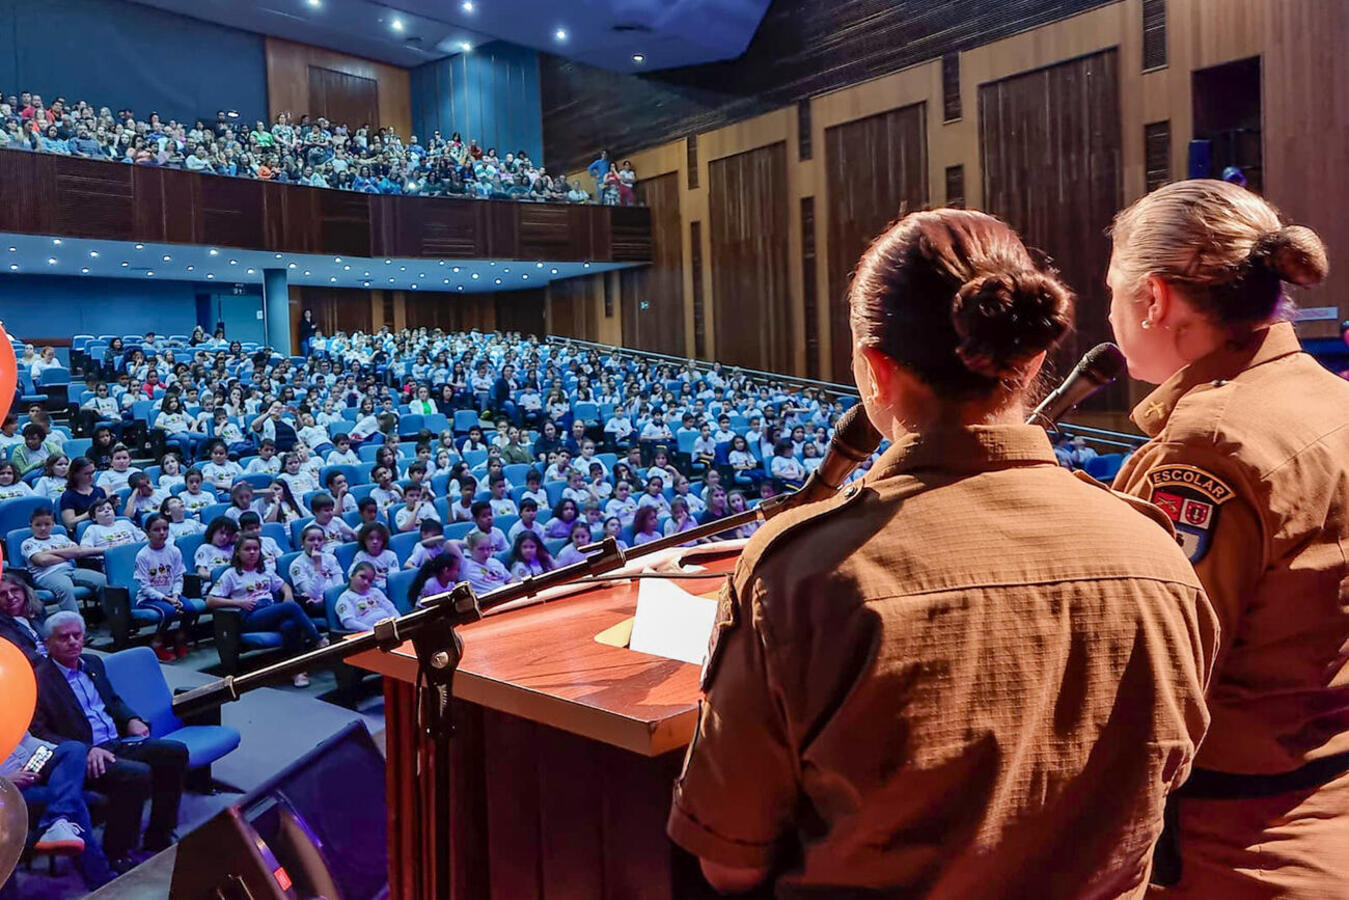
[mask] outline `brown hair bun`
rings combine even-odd
[[[979,274],[960,287],[952,302],[952,322],[960,341],[955,351],[970,370],[988,377],[1001,379],[1013,375],[1031,357],[1054,346],[1072,325],[1072,299],[1070,293],[1055,279],[1041,272],[1028,270]]]
[[[1276,231],[1268,232],[1258,240],[1252,250],[1252,258],[1260,261],[1279,276],[1282,281],[1305,287],[1315,286],[1324,280],[1329,270],[1326,248],[1320,237],[1310,228],[1299,225],[1284,225]]]

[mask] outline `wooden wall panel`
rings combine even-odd
[[[682,222],[680,214],[680,190],[678,173],[671,172],[638,182],[638,194],[651,212],[652,265],[638,269],[623,270],[620,274],[623,346],[673,355],[685,354]]]
[[[408,328],[439,328],[446,331],[466,331],[474,329],[488,331],[497,329],[495,295],[482,293],[474,294],[417,291],[405,294],[405,321]]]
[[[377,93],[376,104],[379,124],[392,126],[405,138],[412,133],[410,75],[407,69],[307,45],[267,36],[266,49],[269,112],[273,121],[283,111],[292,113],[297,122],[302,114],[320,115],[311,99],[310,67],[317,67],[341,74],[374,81]],[[347,122],[354,129],[360,122]]]
[[[380,121],[378,95],[378,82],[374,79],[335,70],[312,64],[308,66],[309,100],[309,114],[315,118],[326,117],[330,122],[347,124],[353,132],[362,125],[376,126]]]
[[[603,274],[558,280],[549,284],[547,291],[547,329],[549,334],[591,341],[600,341],[600,319],[602,311]]]
[[[1076,332],[1067,339],[1055,363],[1062,376],[1090,346],[1111,338],[1105,280],[1110,250],[1103,234],[1122,202],[1118,54],[1112,50],[983,85],[979,94],[980,135],[984,162],[984,209],[1007,220],[1020,231],[1027,243],[1047,253],[1078,295]],[[1122,407],[1126,402],[1126,386],[1117,383],[1096,406]]]
[[[938,4],[923,0],[806,0],[772,4],[744,54],[733,61],[652,73],[638,77],[618,74],[545,54],[539,59],[544,139],[550,166],[563,165],[569,170],[590,163],[598,147],[609,147],[616,158],[687,134],[696,134],[755,116],[811,96],[872,79],[954,51],[962,51],[1103,5],[1107,0],[949,0]],[[688,169],[693,185],[695,169]]]
[[[712,297],[715,358],[727,364],[780,372],[791,370],[794,352],[788,341],[794,332],[788,280],[788,223],[786,142],[711,161],[709,168]]]
[[[516,332],[528,336],[532,335],[542,339],[547,334],[545,309],[546,303],[546,288],[500,292],[494,294],[494,313],[496,329],[505,332]]]
[[[53,212],[57,231],[88,238],[102,238],[122,232],[134,216],[134,200],[130,167],[100,167],[96,169],[68,160],[58,160],[54,168],[56,191],[50,199],[55,205]]]
[[[914,104],[833,127],[825,130],[826,172],[828,183],[828,225],[829,281],[828,298],[832,351],[832,380],[846,382],[851,379],[851,346],[847,291],[856,262],[876,235],[905,213],[928,205],[928,190],[924,104]]]
[[[298,335],[298,323],[305,309],[313,310],[315,321],[325,334],[332,334],[339,330],[349,333],[357,331],[372,332],[373,326],[371,295],[383,295],[382,291],[291,285],[289,289],[291,302],[292,334]]]

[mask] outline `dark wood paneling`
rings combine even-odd
[[[1146,188],[1149,192],[1168,183],[1171,179],[1170,172],[1171,134],[1169,120],[1159,122],[1149,123],[1144,126],[1144,142],[1145,180]]]
[[[944,121],[948,122],[960,119],[962,115],[962,103],[960,77],[959,53],[948,53],[942,56],[941,65],[941,72],[943,100]]]
[[[807,161],[813,158],[813,131],[812,126],[811,103],[808,99],[797,102],[798,126],[798,161]]]
[[[0,231],[113,240],[217,245],[256,250],[372,256],[488,258],[561,261],[644,262],[652,260],[650,211],[644,208],[378,196],[197,174],[191,172],[13,151],[0,153]]]
[[[505,332],[516,332],[527,336],[531,335],[542,338],[547,334],[545,318],[545,288],[516,291],[499,292],[494,295],[495,329]]]
[[[549,164],[571,172],[590,163],[597,147],[608,146],[613,156],[665,142],[673,135],[702,133],[843,86],[854,84],[950,53],[968,49],[1105,4],[1113,0],[954,0],[775,0],[743,55],[733,61],[650,73],[640,76],[620,74],[544,54],[540,59],[544,146],[548,148]]]
[[[377,80],[310,64],[308,68],[309,96],[309,113],[313,118],[324,117],[335,123],[349,123],[353,129],[364,123],[378,129],[380,123]]]
[[[1121,203],[1121,144],[1117,52],[1111,50],[981,86],[979,100],[980,136],[984,167],[984,203],[986,210],[1005,219],[1021,233],[1026,243],[1048,254],[1077,295],[1077,331],[1066,340],[1053,366],[1061,376],[1092,345],[1111,338],[1105,280],[1110,245],[1101,237]],[[1097,409],[1123,409],[1127,403],[1127,386],[1124,379],[1089,402]]]
[[[591,341],[599,341],[599,325],[592,296],[592,292],[596,284],[595,279],[604,278],[603,274],[551,281],[548,290],[548,301],[550,309],[550,333],[560,336]]]
[[[1143,0],[1142,9],[1142,26],[1143,30],[1142,51],[1142,65],[1144,70],[1166,66],[1168,57],[1167,48],[1167,17],[1166,0]]]
[[[292,300],[299,299],[298,319],[306,309],[312,310],[315,322],[324,333],[330,335],[340,330],[349,334],[358,331],[373,332],[371,292],[366,290],[291,285],[290,292]],[[375,294],[385,293],[376,290]]]
[[[788,219],[785,141],[711,162],[709,169],[709,216],[711,220],[711,267],[713,283],[715,358],[727,364],[785,373],[793,371],[792,337],[801,335],[794,327],[788,283]]]
[[[963,164],[945,167],[945,205],[954,208],[965,208],[965,185]]]
[[[828,273],[832,368],[830,379],[851,384],[851,338],[847,292],[852,272],[863,251],[879,232],[906,212],[925,207],[928,197],[924,104],[914,104],[827,129],[825,135],[828,194]]]
[[[690,225],[691,244],[692,304],[695,355],[696,359],[707,359],[705,296],[703,260],[702,221],[692,221]]]
[[[486,293],[432,292],[418,291],[405,293],[405,323],[408,328],[439,328],[445,331],[497,330],[496,294]]]
[[[639,196],[651,213],[652,263],[649,267],[621,271],[619,279],[622,311],[622,342],[624,347],[675,355],[685,354],[684,333],[682,227],[678,173],[673,172],[639,181],[637,187]]]
[[[818,380],[820,367],[819,352],[818,306],[818,287],[817,283],[818,255],[815,230],[816,226],[815,200],[812,195],[800,199],[800,215],[802,234],[802,267],[803,309],[806,355],[806,377]]]

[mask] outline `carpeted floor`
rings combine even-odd
[[[287,684],[259,689],[222,708],[222,723],[240,730],[242,740],[238,748],[213,766],[213,775],[220,786],[246,792],[358,717],[380,741],[384,724],[382,699],[372,686],[355,711],[319,698],[335,690],[336,680],[330,671],[315,671],[309,687],[300,689]],[[23,863],[14,875],[20,899],[61,900],[86,896],[87,890],[69,860],[58,861],[56,875],[49,874],[47,858],[37,858],[31,870]],[[132,871],[97,893],[98,898],[144,898],[167,897],[172,870],[172,851]],[[193,651],[186,659],[162,667],[170,689],[198,686],[213,678],[202,670],[219,664],[215,650],[207,646]],[[242,794],[224,790],[213,795],[185,794],[180,811],[179,835],[184,835],[239,798]],[[91,636],[97,646],[100,637],[96,632]]]

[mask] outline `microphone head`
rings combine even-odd
[[[868,418],[863,404],[859,401],[845,411],[836,423],[835,430],[830,442],[830,448],[860,463],[875,451],[881,442],[881,435]]]
[[[1125,368],[1126,360],[1119,348],[1111,342],[1103,342],[1094,347],[1083,356],[1077,367],[1080,372],[1101,386],[1109,385]]]

